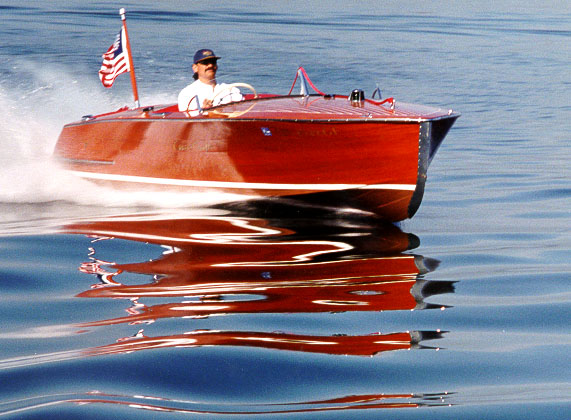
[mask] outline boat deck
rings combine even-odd
[[[201,114],[194,115],[184,112],[179,112],[176,104],[161,105],[150,107],[143,107],[134,109],[122,108],[114,112],[100,115],[87,117],[87,121],[118,119],[184,119],[201,120],[224,119],[252,120],[311,121],[343,122],[350,121],[358,121],[417,122],[446,118],[454,115],[453,110],[445,110],[437,108],[394,101],[390,98],[383,101],[366,100],[358,103],[351,103],[346,96],[329,95],[289,96],[261,95],[258,99],[246,94],[246,100],[239,102],[218,106],[207,110]]]

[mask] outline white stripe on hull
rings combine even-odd
[[[300,184],[266,183],[232,182],[176,179],[133,176],[112,174],[76,171],[70,171],[76,175],[83,178],[99,180],[128,182],[159,185],[207,188],[241,189],[256,190],[285,190],[314,191],[331,191],[351,189],[380,189],[395,190],[414,191],[417,185],[413,184],[374,184],[370,185],[362,184]]]

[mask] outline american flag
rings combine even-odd
[[[102,65],[99,71],[99,77],[105,87],[110,88],[113,84],[117,76],[123,73],[130,71],[130,67],[127,52],[125,45],[125,33],[123,28],[117,35],[114,43],[103,56],[103,60]]]

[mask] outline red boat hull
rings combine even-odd
[[[346,100],[326,100],[320,97],[314,100],[330,107],[331,116],[320,109],[297,109],[293,97],[264,99],[249,105],[249,101],[224,107],[225,114],[214,112],[193,118],[170,108],[123,111],[64,126],[54,154],[80,176],[99,182],[111,183],[122,188],[188,191],[215,191],[257,197],[296,197],[326,205],[355,208],[375,213],[387,220],[398,221],[412,216],[420,203],[428,163],[438,145],[457,116],[438,115],[434,120],[400,116],[391,118],[379,114],[378,106],[367,104],[375,114],[364,108],[357,113],[372,116],[365,118],[346,111]],[[434,124],[445,125],[444,134],[437,140],[430,133]],[[276,101],[281,103],[280,119],[273,110]],[[239,112],[241,106],[245,109],[237,118],[232,116]]]

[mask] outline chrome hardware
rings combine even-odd
[[[349,99],[352,103],[360,103],[364,102],[365,98],[365,95],[363,90],[359,89],[356,89],[351,92]]]

